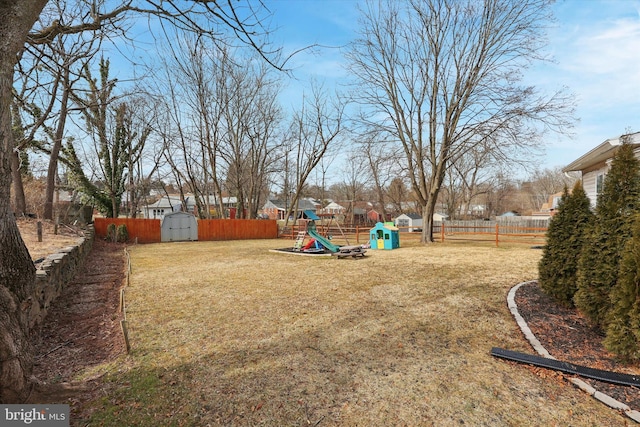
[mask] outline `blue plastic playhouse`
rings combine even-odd
[[[370,231],[370,245],[371,249],[385,249],[390,250],[400,247],[399,238],[399,229],[393,225],[389,225],[378,222]]]

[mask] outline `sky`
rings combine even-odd
[[[555,61],[534,67],[525,76],[526,80],[545,90],[552,91],[564,86],[575,95],[577,103],[576,115],[579,120],[572,131],[573,136],[551,135],[545,140],[546,152],[540,163],[541,169],[565,166],[607,139],[632,131],[640,131],[640,0],[558,0],[553,9],[556,19],[548,34],[548,51]],[[294,78],[290,79],[282,98],[284,104],[293,103],[301,91],[309,90],[309,80],[323,82],[327,91],[349,78],[344,68],[343,47],[355,37],[358,17],[358,0],[264,0],[272,13],[273,41],[282,45],[284,52],[292,52],[305,46],[315,44],[326,46],[297,54],[289,64],[293,69]]]

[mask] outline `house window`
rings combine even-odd
[[[602,193],[604,181],[604,174],[598,174],[596,178],[596,195],[600,195]]]

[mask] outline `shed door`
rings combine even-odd
[[[183,212],[178,212],[170,214],[164,216],[162,223],[161,228],[161,242],[176,241],[193,241],[198,240],[197,221],[194,215]]]

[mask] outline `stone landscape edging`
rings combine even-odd
[[[527,339],[537,353],[546,358],[557,360],[542,345],[528,326],[525,320],[519,313],[515,299],[516,292],[521,286],[538,282],[534,280],[532,281],[522,282],[512,287],[507,296],[508,307],[514,317],[516,322]],[[576,377],[566,378],[570,382],[599,401],[612,408],[620,411],[635,422],[640,423],[640,412],[632,409],[627,405],[615,399],[610,396],[599,391],[584,381]]]
[[[89,224],[83,231],[83,236],[79,237],[76,245],[67,246],[48,256],[41,261],[36,263],[36,282],[33,294],[29,302],[29,328],[32,329],[43,321],[51,304],[61,293],[63,289],[74,277],[83,265],[93,245],[95,234],[93,225]]]

